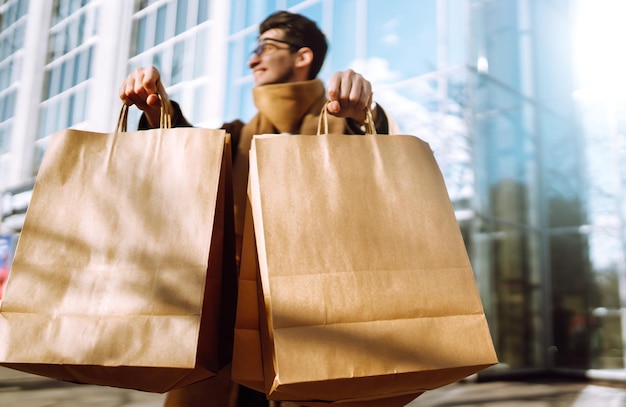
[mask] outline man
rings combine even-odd
[[[253,98],[258,112],[247,125],[238,120],[223,125],[224,129],[231,134],[233,149],[233,183],[237,253],[239,255],[246,201],[249,150],[253,134],[289,133],[294,134],[316,134],[319,115],[327,100],[328,104],[326,108],[329,115],[329,129],[330,133],[353,134],[362,133],[362,125],[365,119],[365,109],[372,104],[372,90],[370,82],[352,70],[335,73],[329,81],[327,94],[321,81],[316,78],[323,64],[328,46],[325,36],[314,22],[303,16],[283,11],[279,11],[266,18],[260,25],[258,43],[247,62],[254,76]],[[139,128],[158,127],[160,118],[160,103],[156,91],[164,92],[157,68],[151,67],[137,69],[126,78],[120,89],[120,98],[128,105],[134,104],[144,112]],[[216,396],[215,390],[209,390],[209,386],[217,386],[218,380],[211,379],[198,385],[168,394],[166,405],[207,405],[210,400],[206,399],[201,403],[195,404],[191,400],[181,401],[192,391],[205,392],[207,398]],[[388,120],[382,109],[376,107],[373,111],[377,132],[388,133]],[[255,404],[255,396],[251,391],[239,391],[239,406],[267,405],[263,397],[256,397],[261,399],[262,404]],[[174,102],[173,126],[190,126]]]

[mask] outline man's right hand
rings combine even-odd
[[[135,105],[144,112],[151,127],[158,127],[160,120],[161,108],[160,110],[161,103],[157,94],[160,93],[164,96],[166,96],[165,90],[161,84],[159,71],[154,67],[141,68],[141,67],[134,70],[122,83],[119,93],[121,100],[128,105]]]

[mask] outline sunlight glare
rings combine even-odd
[[[626,37],[626,1],[620,0],[579,0],[574,18],[573,35],[573,59],[578,91],[574,92],[577,97],[585,96],[615,101],[619,99],[626,99],[626,53],[624,49],[624,41]]]

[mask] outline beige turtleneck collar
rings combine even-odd
[[[325,88],[320,78],[306,81],[265,85],[253,88],[253,94],[254,102],[260,114],[266,118],[280,133],[298,133],[304,117],[307,113],[311,112],[313,108],[320,109],[325,100]]]

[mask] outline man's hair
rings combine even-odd
[[[307,47],[311,49],[313,53],[313,59],[310,68],[309,75],[309,79],[314,79],[318,74],[324,62],[328,46],[326,38],[324,34],[318,27],[315,22],[302,15],[288,12],[289,11],[278,11],[267,17],[260,25],[259,30],[259,35],[271,29],[282,29],[285,33],[285,39],[293,44],[298,48]]]

